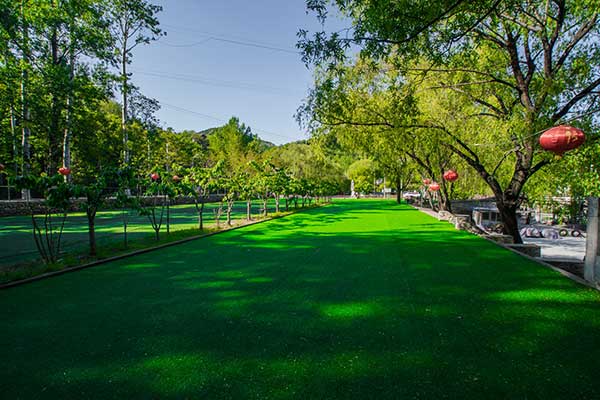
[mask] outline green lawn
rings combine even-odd
[[[384,201],[341,201],[328,206],[181,245],[0,292],[0,348],[3,364],[0,374],[0,397],[8,399],[222,399],[343,399],[464,398],[591,399],[600,397],[600,381],[597,369],[600,358],[600,293],[576,284],[557,273],[407,207]]]
[[[13,265],[22,262],[33,261],[40,257],[32,237],[31,216],[18,216],[16,217],[0,217],[0,267]],[[69,214],[65,226],[62,242],[64,252],[72,254],[85,254],[88,249],[88,233],[87,218],[83,212]],[[122,233],[123,229],[120,211],[102,211],[97,214],[96,222],[97,240],[99,246],[119,245],[123,242]],[[198,227],[198,219],[196,210],[194,205],[183,205],[170,207],[170,222],[172,231],[191,229]],[[132,213],[129,221],[128,234],[131,241],[155,235],[147,217]],[[204,212],[205,226],[214,226],[214,210],[218,207],[217,203],[206,204]],[[234,208],[233,219],[246,218],[246,202],[237,202]],[[253,205],[253,213],[258,214],[260,206],[256,200]],[[269,204],[269,212],[274,212],[276,203],[272,199]],[[166,234],[166,212],[164,213],[162,234]],[[222,215],[221,222],[225,222],[225,215]]]

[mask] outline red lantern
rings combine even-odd
[[[68,168],[63,166],[64,167],[59,168],[58,171],[59,174],[65,176],[67,176],[71,174],[71,169]]]
[[[429,185],[429,190],[435,192],[439,191],[440,189],[440,185],[438,183],[434,182]]]
[[[178,175],[174,175],[172,178],[175,183],[177,183],[181,181],[181,179]]]
[[[426,185],[430,185],[432,181],[430,180],[432,179],[423,179],[423,184]]]
[[[453,182],[457,180],[459,176],[456,171],[452,170],[447,170],[443,175],[444,180],[448,181],[449,182]]]
[[[585,135],[583,131],[574,127],[565,125],[561,125],[549,129],[542,134],[539,140],[541,147],[546,150],[554,153],[560,156],[565,152],[576,148],[583,144],[585,140]]]
[[[150,176],[153,181],[157,181],[160,177],[158,173],[152,173]]]

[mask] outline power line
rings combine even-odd
[[[176,47],[180,48],[187,47],[194,47],[203,44],[212,40],[214,38],[210,37],[207,39],[189,44],[174,44],[163,41],[159,41],[156,43],[158,43],[169,46],[170,47]]]
[[[240,36],[234,35],[227,33],[218,32],[214,32],[193,28],[178,25],[162,24],[162,26],[169,27],[171,31],[183,33],[193,33],[198,34],[204,36],[216,37],[234,40],[238,40],[255,44],[260,44],[275,47],[289,49],[285,47],[279,43],[267,42],[259,40],[254,40],[247,37],[249,36]]]
[[[221,118],[206,114],[187,109],[167,103],[160,101],[159,103],[163,106],[179,111],[185,112],[206,118],[214,120],[220,122],[227,122],[227,120]]]
[[[568,119],[564,120],[558,120],[562,124],[567,124],[574,121],[578,120],[590,115],[595,114],[600,112],[600,109],[593,109],[595,110],[590,110],[584,113],[576,115]],[[536,136],[538,136],[542,134],[551,128],[545,128],[531,134],[518,138],[519,140],[524,141]],[[481,144],[474,144],[474,146],[481,147],[493,146],[497,146],[499,143],[483,143]],[[509,144],[508,140],[502,144]]]
[[[234,88],[279,95],[296,95],[295,93],[284,88],[275,87],[235,81],[220,80],[204,77],[197,75],[189,75],[176,73],[172,73],[164,71],[150,71],[132,70],[132,72],[143,75],[163,78],[182,81],[198,83],[213,86]],[[297,95],[302,96],[298,93]]]
[[[167,107],[173,109],[177,111],[184,112],[194,115],[224,123],[228,123],[228,120],[211,115],[202,113],[167,103],[161,101],[160,104]],[[300,139],[289,136],[276,133],[266,130],[258,128],[253,128],[254,131],[268,135],[281,137],[286,139],[295,141]]]
[[[258,48],[280,52],[297,55],[301,54],[299,51],[277,46],[269,43],[239,38],[234,36],[229,36],[177,26],[179,27],[170,28],[170,30],[182,32],[190,32],[197,33],[203,36],[207,36],[204,40],[188,44],[174,44],[162,41],[157,42],[172,47],[192,47],[200,45],[210,41],[216,41],[250,47]],[[163,26],[167,27],[172,26],[166,24]]]

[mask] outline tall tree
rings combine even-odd
[[[246,163],[255,158],[258,151],[258,138],[252,133],[251,128],[240,122],[238,118],[232,117],[227,123],[221,127],[215,129],[208,138],[209,142],[209,150],[211,158],[215,162],[222,160],[225,162],[229,170],[233,171],[242,168]]]
[[[318,33],[311,38],[306,31],[300,31],[305,61],[337,65],[345,59],[347,50],[357,44],[363,55],[380,60],[394,53],[404,54],[402,65],[408,71],[434,76],[439,80],[439,88],[462,95],[478,108],[477,119],[493,118],[511,122],[510,129],[503,132],[500,140],[509,144],[501,163],[512,162],[512,174],[505,184],[482,160],[484,152],[459,133],[439,127],[446,136],[446,145],[481,176],[493,192],[504,223],[505,233],[512,235],[516,242],[521,242],[516,213],[520,205],[523,187],[529,178],[552,160],[540,153],[536,135],[555,124],[596,115],[599,110],[598,89],[600,85],[600,47],[597,42],[600,26],[598,19],[598,1],[594,0],[468,1],[413,1],[333,0],[332,4],[353,21],[353,28],[347,35]],[[320,18],[325,18],[329,2],[323,0],[307,1],[308,8],[317,12]],[[415,65],[411,58],[415,55],[427,59],[426,66]]]
[[[30,128],[31,114],[29,104],[28,88],[29,84],[30,53],[29,46],[29,26],[28,17],[26,13],[28,0],[21,0],[20,9],[21,41],[20,40],[21,56],[21,127],[22,132],[21,143],[21,173],[25,175],[30,173],[31,166],[30,162],[31,158],[30,140],[31,134]],[[22,190],[22,197],[29,200],[30,194],[30,189],[25,187]]]
[[[109,24],[104,17],[105,3],[95,0],[87,0],[67,1],[63,0],[57,6],[64,11],[63,35],[66,36],[62,45],[64,49],[61,62],[64,66],[63,71],[66,76],[64,108],[64,126],[62,138],[62,165],[71,169],[72,156],[71,145],[73,138],[73,132],[75,124],[76,114],[83,103],[76,98],[90,97],[91,93],[85,90],[86,85],[106,86],[107,82],[100,80],[93,81],[89,70],[85,68],[85,64],[79,65],[80,57],[86,57],[99,65],[94,72],[100,75],[105,75],[103,67],[110,60],[112,39],[108,30]],[[98,97],[105,97],[107,92],[92,93]]]
[[[121,127],[123,139],[123,164],[128,165],[130,161],[130,153],[128,139],[129,103],[129,97],[134,88],[130,81],[131,75],[128,71],[128,66],[132,61],[134,49],[142,44],[148,44],[161,36],[165,33],[160,29],[157,15],[163,7],[152,4],[145,0],[110,0],[109,14],[113,23],[111,30],[117,45],[115,50],[116,62],[119,66],[120,70],[121,112]]]

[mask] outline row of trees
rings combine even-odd
[[[276,167],[269,161],[259,162],[252,160],[241,169],[234,171],[226,169],[226,162],[222,160],[212,167],[195,167],[185,170],[185,176],[170,175],[165,171],[155,172],[140,180],[131,169],[103,169],[92,184],[75,184],[58,174],[35,177],[31,175],[16,177],[16,183],[20,188],[37,192],[44,196],[44,212],[40,214],[32,209],[31,217],[35,244],[43,260],[47,263],[56,263],[61,253],[61,240],[66,219],[76,202],[87,215],[90,251],[91,256],[97,255],[95,225],[97,212],[104,207],[120,210],[123,227],[123,240],[126,248],[128,223],[131,213],[138,213],[146,217],[154,232],[156,240],[160,240],[160,234],[163,228],[170,234],[170,207],[178,197],[193,199],[198,217],[198,230],[204,230],[205,204],[210,201],[219,201],[213,215],[218,228],[224,214],[227,226],[232,226],[232,212],[236,201],[244,201],[246,205],[246,220],[252,221],[252,203],[257,200],[261,202],[260,217],[267,218],[270,198],[275,200],[275,212],[311,205],[314,199],[318,202],[338,192],[338,186],[331,182],[292,178],[288,171]]]
[[[316,86],[297,115],[318,136],[333,136],[342,144],[377,162],[398,184],[414,171],[419,175],[440,182],[441,207],[449,208],[450,191],[458,189],[471,194],[492,193],[502,216],[505,232],[521,243],[517,221],[517,212],[527,192],[537,195],[555,190],[578,195],[597,191],[597,138],[600,80],[600,25],[596,2],[584,0],[477,1],[408,1],[319,0],[307,2],[307,7],[324,20],[333,7],[353,22],[352,29],[332,34],[300,32],[300,44],[306,63],[317,65]],[[538,144],[539,135],[546,129],[561,123],[575,124],[586,131],[589,139],[585,147],[557,163],[553,156],[543,151]],[[456,185],[447,185],[440,175],[448,168],[460,169],[462,178]],[[538,172],[545,168],[543,178]]]

